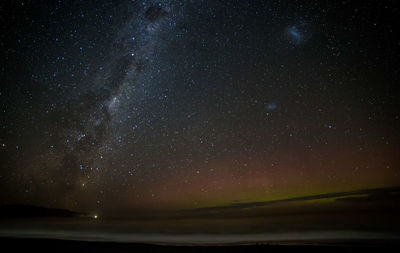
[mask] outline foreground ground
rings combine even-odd
[[[311,242],[308,244],[296,245],[298,244],[278,245],[271,244],[216,246],[183,246],[161,245],[140,244],[128,243],[98,242],[71,241],[63,240],[35,239],[0,238],[0,244],[3,249],[12,249],[13,252],[94,252],[209,252],[275,252],[297,252],[300,250],[303,252],[351,252],[369,250],[384,250],[397,251],[400,247],[399,242],[393,241],[356,241],[326,242],[321,243]]]

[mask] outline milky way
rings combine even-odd
[[[1,55],[0,203],[26,203],[79,210],[153,210],[199,208],[297,197],[307,195],[399,185],[399,107],[398,40],[395,35],[394,19],[397,9],[385,2],[363,4],[277,1],[110,1],[99,3],[84,1],[41,3],[15,1],[1,4]]]

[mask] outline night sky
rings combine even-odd
[[[398,20],[399,10],[393,1],[89,1],[18,1],[0,2],[0,83],[0,204],[20,203],[82,211],[94,211],[117,215],[124,212],[197,209],[347,191],[400,186],[400,90]]]

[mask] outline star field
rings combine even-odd
[[[174,210],[297,197],[305,195],[399,185],[399,74],[397,61],[399,54],[398,28],[395,23],[398,8],[390,1],[337,2],[323,1],[69,1],[13,1],[0,4],[1,21],[0,120],[0,203],[26,203],[79,210],[94,210],[117,213],[121,210]]]

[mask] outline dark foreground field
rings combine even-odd
[[[400,244],[395,241],[355,241],[327,242],[319,243],[311,242],[307,244],[296,245],[295,243],[278,245],[272,244],[242,245],[206,246],[186,246],[159,245],[128,243],[98,242],[40,239],[0,238],[1,248],[7,250],[1,252],[6,252],[9,250],[13,252],[95,252],[186,252],[242,252],[300,252],[335,252],[361,252],[369,250],[390,250],[390,252],[398,252]]]

